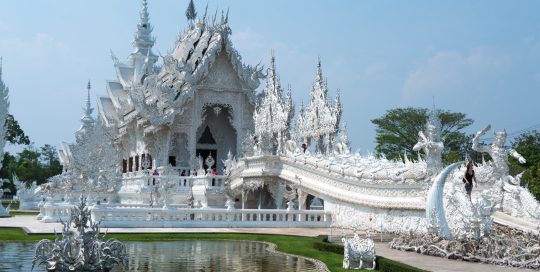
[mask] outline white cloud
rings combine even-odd
[[[454,51],[440,51],[436,53],[417,68],[410,72],[404,83],[402,91],[403,97],[406,102],[413,100],[418,96],[433,95],[451,92],[455,94],[461,93],[465,94],[472,89],[481,89],[481,86],[486,86],[490,80],[497,77],[511,61],[509,57],[504,55],[498,54],[488,48],[482,47],[477,47],[471,49],[465,54]]]

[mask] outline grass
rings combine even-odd
[[[24,211],[14,210],[10,210],[10,214],[11,216],[24,215],[32,216],[36,216],[40,213],[37,211]]]
[[[19,201],[15,201],[9,200],[1,200],[2,205],[6,208],[12,201],[11,210],[17,210],[19,207]]]
[[[316,242],[321,241],[321,237],[307,237],[280,235],[260,234],[217,233],[124,233],[119,234],[108,234],[107,238],[115,238],[121,241],[159,241],[182,240],[245,240],[269,242],[277,245],[277,250],[281,252],[317,259],[325,263],[330,270],[338,272],[345,271],[351,271],[342,268],[343,255],[337,253],[317,250],[314,246]],[[0,241],[35,241],[43,239],[54,239],[53,235],[49,234],[28,234],[20,228],[0,228]],[[368,271],[366,270],[354,270],[357,271]]]

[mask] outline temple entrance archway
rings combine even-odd
[[[206,104],[203,109],[203,116],[202,117],[203,121],[197,130],[196,156],[200,154],[204,161],[211,154],[216,162],[215,169],[220,173],[223,169],[223,160],[225,160],[229,150],[232,154],[236,154],[237,144],[237,133],[232,124],[233,117],[232,108],[230,105],[222,104]],[[208,167],[204,164],[205,169]]]

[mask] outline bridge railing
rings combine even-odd
[[[143,208],[131,209],[116,207],[94,206],[92,210],[92,215],[95,220],[100,221],[101,227],[224,227],[295,227],[329,227],[331,224],[331,214],[324,211],[314,210],[297,210],[255,209],[232,210],[222,209],[180,209]]]
[[[172,182],[175,186],[175,190],[182,191],[186,188],[190,188],[194,182],[207,184],[206,185],[208,189],[216,189],[223,188],[225,184],[225,176],[221,175],[188,176],[168,175],[155,176],[149,175],[141,175],[122,179],[123,186],[134,186],[142,188],[152,186],[158,186],[162,182]]]

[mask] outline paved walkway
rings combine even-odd
[[[387,243],[375,243],[376,253],[378,255],[429,271],[446,272],[464,271],[485,272],[512,272],[517,271],[526,272],[538,271],[536,270],[522,269],[492,265],[489,264],[475,263],[458,260],[453,260],[410,252],[401,251],[390,248]]]
[[[451,272],[460,271],[489,272],[495,272],[534,271],[532,270],[511,268],[479,263],[474,263],[456,260],[452,260],[436,257],[423,255],[412,252],[407,252],[395,250],[390,248],[387,243],[376,242],[376,253],[381,256],[417,267],[429,271]],[[320,235],[329,235],[329,229],[325,228],[109,228],[102,230],[111,233],[238,233],[271,234],[294,235],[300,236],[313,237]],[[62,227],[61,223],[42,223],[36,220],[34,216],[16,216],[8,218],[0,218],[0,227],[21,227],[28,233],[39,233],[41,234],[54,233],[54,230],[61,231]]]

